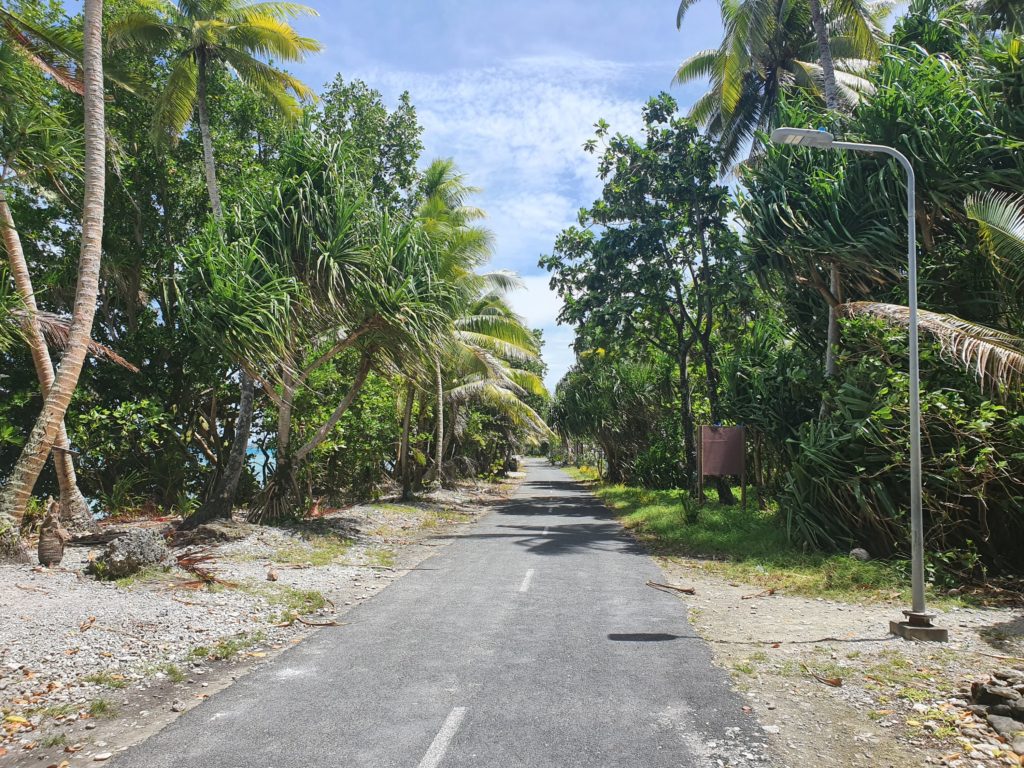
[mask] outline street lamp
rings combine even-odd
[[[926,613],[923,558],[924,554],[921,453],[917,286],[915,198],[915,176],[913,168],[907,157],[894,148],[882,145],[837,141],[828,131],[785,127],[773,130],[771,140],[776,143],[820,149],[845,150],[889,155],[897,160],[907,173],[908,264],[910,381],[911,505],[912,569],[912,610],[903,611],[906,621],[890,621],[890,632],[905,638],[944,641],[948,640],[948,631],[931,625],[934,614]]]

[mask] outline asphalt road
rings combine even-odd
[[[604,508],[562,472],[537,459],[527,463],[528,477],[511,500],[483,518],[454,543],[378,595],[346,615],[347,626],[323,630],[187,713],[157,735],[110,761],[119,768],[467,768],[644,768],[760,764],[758,728],[720,670],[711,665],[709,648],[691,631],[681,599],[644,586],[647,579],[663,579],[653,561],[625,535]]]

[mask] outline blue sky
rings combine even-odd
[[[489,213],[487,224],[497,236],[493,267],[517,271],[528,287],[511,298],[515,308],[534,327],[544,328],[550,388],[572,362],[572,329],[555,325],[560,303],[547,287],[548,276],[536,267],[539,255],[550,251],[557,232],[575,221],[576,211],[596,198],[595,158],[580,149],[599,117],[607,119],[615,130],[636,131],[640,106],[650,96],[666,88],[686,107],[703,89],[670,87],[677,63],[694,51],[716,45],[721,37],[717,2],[703,0],[689,11],[681,31],[674,26],[677,0],[519,0],[515,3],[472,0],[307,0],[320,14],[318,18],[298,20],[299,29],[323,42],[324,52],[291,69],[318,89],[340,72],[346,79],[361,78],[393,102],[403,90],[409,90],[424,129],[425,160],[452,156],[473,184],[484,189],[476,202]]]

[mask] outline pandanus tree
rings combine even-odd
[[[160,2],[154,11],[127,14],[109,30],[113,45],[138,46],[168,58],[168,77],[156,99],[153,131],[155,136],[177,138],[191,119],[198,126],[203,150],[203,164],[207,189],[214,218],[220,220],[224,212],[217,174],[210,118],[210,82],[216,71],[227,71],[268,100],[287,119],[297,119],[301,113],[300,101],[312,98],[312,91],[298,79],[262,60],[268,56],[284,61],[299,61],[322,46],[315,40],[299,35],[287,21],[301,15],[315,15],[315,10],[294,2],[247,2],[243,0],[180,0],[175,4]],[[255,384],[244,367],[239,373],[240,397],[232,444],[225,466],[217,468],[217,480],[204,506],[202,518],[228,515],[233,505],[239,480],[245,467],[254,406]]]
[[[17,523],[23,515],[37,479],[59,435],[65,414],[77,384],[88,350],[98,294],[103,225],[106,160],[102,27],[103,0],[85,0],[83,29],[84,137],[83,179],[84,193],[81,224],[81,245],[76,292],[66,348],[53,381],[44,399],[42,410],[5,487],[0,494],[0,556],[15,557],[24,555],[18,541]]]

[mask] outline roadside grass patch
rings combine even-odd
[[[775,509],[762,510],[750,501],[745,513],[740,504],[726,506],[718,503],[711,489],[706,503],[702,507],[683,490],[654,490],[618,485],[594,487],[593,492],[610,508],[617,512],[623,526],[658,555],[702,559],[696,566],[729,579],[780,590],[790,594],[821,596],[856,602],[892,600],[904,597],[907,582],[901,562],[861,561],[846,556],[802,552],[789,542],[784,525]]]
[[[123,675],[118,674],[107,671],[99,671],[85,676],[81,679],[86,682],[114,689],[121,689],[127,687],[128,683]]]
[[[279,548],[270,554],[270,558],[273,562],[288,564],[307,564],[317,567],[331,565],[343,559],[353,545],[353,541],[348,538],[330,534],[306,535],[302,541]]]
[[[137,585],[173,581],[174,575],[171,571],[170,566],[149,566],[133,574],[116,579],[112,582],[116,587],[122,589],[129,589]]]
[[[366,557],[370,565],[386,568],[393,568],[396,560],[394,551],[383,547],[369,548],[366,552]]]
[[[243,633],[237,636],[223,639],[211,646],[196,646],[189,652],[189,656],[194,659],[201,660],[218,661],[230,659],[239,653],[262,643],[266,636],[262,631],[250,633]]]
[[[93,717],[115,717],[119,709],[115,703],[108,699],[100,697],[91,702],[88,708],[88,714]]]
[[[59,732],[46,735],[41,739],[40,744],[43,748],[50,748],[58,746],[63,746],[67,744],[67,734],[60,732]]]
[[[29,715],[38,715],[45,718],[47,717],[56,719],[65,717],[79,711],[79,705],[72,703],[64,703],[38,708],[33,708],[28,710]]]
[[[181,683],[186,679],[187,675],[178,665],[168,662],[161,667],[161,670],[172,683]]]

